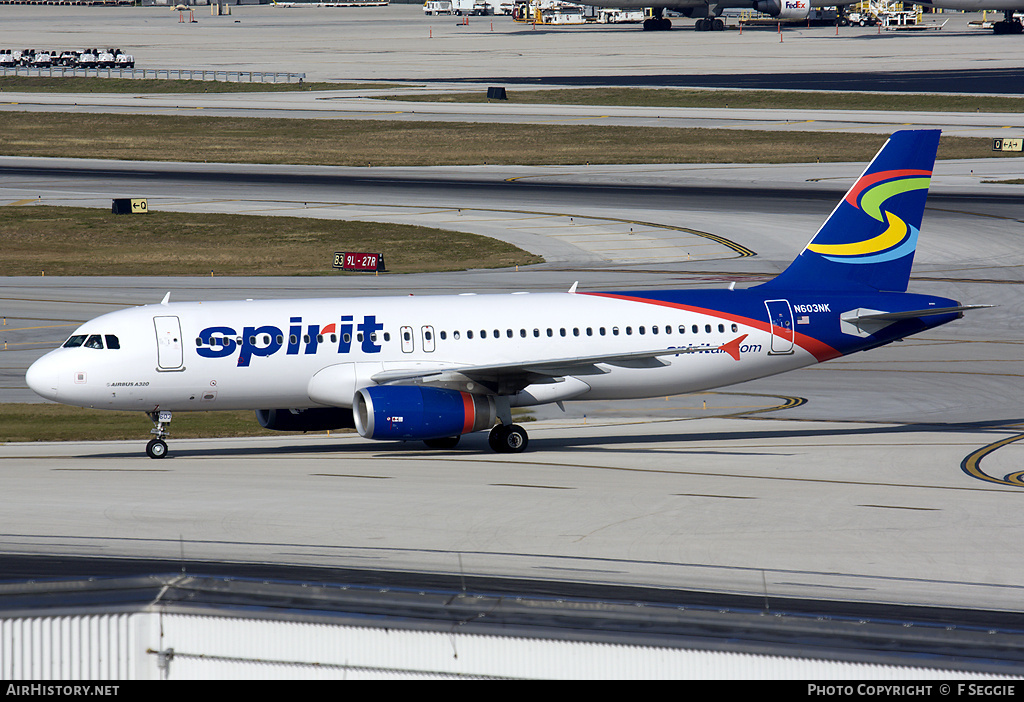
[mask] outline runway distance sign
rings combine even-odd
[[[1024,151],[1024,139],[1020,138],[1001,138],[999,139],[993,139],[992,151],[1017,152]]]
[[[334,257],[333,268],[354,271],[385,271],[383,254],[379,253],[349,252],[335,252]]]

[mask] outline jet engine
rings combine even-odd
[[[353,415],[352,410],[345,408],[312,408],[299,410],[285,409],[272,409],[256,410],[256,419],[262,427],[277,431],[320,431],[343,428],[350,428],[354,427]]]
[[[475,395],[454,390],[417,386],[374,386],[361,389],[356,393],[353,404],[353,412],[356,428],[361,436],[372,439],[411,440],[426,440],[450,437],[494,427],[497,417],[496,405],[493,397]]]
[[[755,10],[779,19],[805,19],[809,16],[811,8],[810,0],[755,0],[753,4]]]

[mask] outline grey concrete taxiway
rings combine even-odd
[[[10,444],[0,447],[0,464],[14,509],[0,544],[7,553],[76,554],[359,567],[688,588],[730,593],[1014,609],[1022,572],[998,535],[1015,524],[1024,383],[1019,316],[1021,269],[1017,245],[1022,225],[1015,201],[970,180],[973,168],[1006,168],[1006,161],[950,164],[948,184],[939,177],[924,231],[911,289],[999,307],[977,311],[924,337],[790,374],[701,395],[610,403],[576,403],[535,410],[529,452],[515,457],[490,454],[483,436],[467,436],[456,451],[428,452],[414,444],[376,444],[351,435],[198,441],[173,439],[170,458],[156,463],[141,452],[150,424],[140,415],[137,442]],[[706,208],[668,208],[639,198],[633,216],[723,236],[758,253],[744,259],[723,245],[701,260],[649,260],[631,265],[581,256],[527,270],[475,271],[442,275],[283,279],[179,278],[125,279],[7,278],[1,293],[14,341],[4,356],[6,399],[25,399],[21,374],[29,361],[64,338],[78,321],[121,306],[157,301],[169,289],[175,299],[558,289],[577,279],[593,289],[727,285],[728,281],[772,274],[799,250],[858,168],[812,165],[711,169],[709,179],[742,179],[743,187],[704,197]],[[546,174],[559,197],[539,185],[515,206],[559,218],[609,216],[621,194],[565,171]],[[289,202],[288,185],[270,185],[246,199],[190,198],[157,181],[148,185],[178,210],[219,205],[238,212]],[[91,183],[75,178],[41,180],[46,198],[102,198]],[[465,171],[449,190],[438,174],[419,176],[454,221],[453,199],[465,197]],[[807,183],[817,177],[827,185],[814,199],[790,197],[779,182]],[[523,224],[509,212],[486,223],[492,235]],[[662,186],[688,177],[671,168],[644,176]],[[427,193],[410,186],[387,203],[419,202]],[[471,204],[498,208],[499,196],[486,188]],[[757,186],[781,188],[775,198],[744,197]],[[629,181],[631,173],[611,169],[603,177]],[[27,195],[7,181],[4,197]]]
[[[868,133],[889,134],[896,123],[904,128],[934,128],[952,136],[994,138],[1024,134],[1024,113],[823,110],[817,109],[734,109],[552,105],[425,103],[399,99],[406,90],[372,91],[392,95],[387,101],[365,96],[365,89],[318,93],[266,93],[184,97],[180,96],[5,93],[0,104],[0,112],[60,112],[170,115],[177,116],[281,118],[296,119],[354,119],[396,122],[461,122],[510,124],[612,126],[642,128],[689,128],[731,130]],[[448,92],[476,91],[483,94],[487,87],[451,85]]]
[[[290,8],[267,6],[233,6],[231,16],[211,16],[208,7],[195,8],[193,22],[180,22],[180,14],[165,7],[119,8],[4,6],[5,35],[18,47],[80,48],[98,46],[118,47],[134,55],[138,68],[303,72],[310,81],[461,81],[474,78],[545,78],[553,76],[642,77],[682,74],[750,73],[805,74],[832,70],[852,74],[868,71],[927,71],[976,67],[1018,69],[1023,48],[1018,36],[993,37],[990,31],[971,29],[967,21],[980,16],[951,13],[937,18],[948,20],[942,30],[915,33],[884,31],[876,27],[785,27],[781,35],[774,26],[740,31],[736,24],[727,32],[694,32],[692,19],[675,18],[672,32],[643,32],[637,24],[545,27],[516,23],[508,16],[472,18],[424,16],[421,4],[365,8]]]
[[[429,453],[414,445],[372,443],[353,435],[172,442],[171,456],[159,462],[144,457],[141,442],[4,445],[0,465],[5,487],[5,525],[0,540],[5,553],[180,559],[501,576],[539,580],[647,586],[763,596],[769,609],[772,598],[783,597],[1018,610],[1022,593],[1019,562],[1007,556],[1005,535],[1019,529],[1019,488],[969,478],[959,464],[986,445],[1021,437],[1020,428],[936,427],[717,418],[587,420],[531,422],[531,451],[510,457],[488,453],[485,436],[469,436],[457,450]],[[1024,442],[1006,446],[980,461],[986,471],[1019,469]]]

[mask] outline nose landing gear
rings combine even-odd
[[[155,427],[149,432],[156,436],[149,441],[146,448],[146,452],[149,457],[155,459],[165,458],[168,450],[168,446],[165,440],[169,433],[166,427],[170,422],[173,414],[169,411],[156,411],[147,413]]]

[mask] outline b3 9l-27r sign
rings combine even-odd
[[[385,271],[383,253],[341,252],[335,252],[333,266],[335,269],[339,269],[355,271]]]

